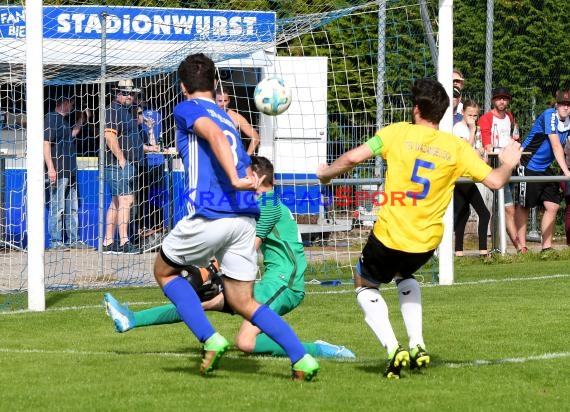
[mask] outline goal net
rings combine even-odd
[[[200,1],[150,1],[131,2],[138,7],[124,6],[122,1],[107,1],[105,7],[90,1],[44,2],[43,59],[44,111],[48,116],[61,110],[61,101],[68,102],[66,121],[75,132],[73,141],[77,156],[77,208],[65,201],[59,210],[49,210],[47,201],[57,194],[57,183],[45,177],[46,205],[27,204],[27,135],[26,44],[25,4],[0,5],[0,111],[1,133],[0,266],[0,308],[24,308],[29,275],[27,249],[33,241],[43,245],[46,291],[153,285],[152,265],[161,238],[185,213],[183,170],[175,153],[172,109],[181,99],[175,68],[187,54],[202,52],[212,57],[218,66],[219,81],[230,100],[229,107],[244,116],[261,137],[256,152],[275,163],[277,191],[297,219],[310,263],[305,280],[350,282],[361,247],[368,237],[377,210],[384,201],[382,190],[383,164],[376,159],[356,168],[333,185],[319,186],[315,173],[318,164],[332,161],[346,150],[367,140],[380,125],[410,119],[409,90],[412,79],[435,75],[432,28],[437,11],[430,8],[423,20],[418,3],[399,1]],[[106,248],[111,194],[101,174],[106,147],[103,135],[110,108],[122,94],[131,94],[130,116],[147,137],[155,136],[147,145],[159,146],[162,153],[146,154],[146,163],[136,168],[138,186],[133,207],[128,211],[128,237],[140,254]],[[284,114],[274,117],[259,114],[253,102],[254,86],[266,75],[280,76],[293,90],[293,104]],[[44,207],[45,238],[30,235],[26,216],[30,207]],[[51,141],[53,163],[63,164],[67,147],[56,150]],[[252,139],[243,132],[244,146]]]

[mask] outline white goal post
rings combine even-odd
[[[28,111],[27,140],[27,166],[28,176],[27,180],[28,188],[27,204],[29,228],[28,236],[32,238],[44,239],[44,189],[43,126],[44,121],[43,100],[43,9],[41,0],[26,1],[26,96]],[[45,275],[44,256],[44,248],[42,242],[30,242],[28,249],[28,309],[32,311],[45,311],[45,294],[44,279]]]
[[[452,96],[453,44],[453,0],[440,0],[439,5],[439,41],[438,60],[437,64],[438,70],[438,79],[444,86],[447,92],[448,96]],[[444,216],[444,232],[442,241],[439,247],[439,284],[444,285],[449,285],[453,284],[454,278],[453,253],[453,199],[448,206]],[[440,123],[440,129],[451,133],[453,127],[452,104],[452,99],[450,99],[450,107]]]

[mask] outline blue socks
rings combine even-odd
[[[204,342],[216,332],[201,307],[201,303],[196,293],[190,284],[183,277],[177,277],[164,286],[163,291],[165,295],[169,298],[176,307],[178,313],[184,322],[197,338],[200,342]]]
[[[251,323],[259,328],[267,335],[281,346],[285,351],[293,364],[302,358],[307,352],[290,326],[278,315],[265,305],[261,305],[251,318]]]
[[[184,322],[198,339],[200,342],[204,342],[216,332],[202,309],[200,300],[191,285],[183,277],[177,277],[164,286],[163,292],[172,302],[176,307],[178,313]],[[300,360],[307,352],[290,326],[279,316],[268,307],[262,304],[251,317],[251,323],[258,327],[267,335],[284,349],[293,364]]]

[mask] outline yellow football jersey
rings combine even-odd
[[[443,233],[443,216],[452,196],[456,180],[462,176],[481,181],[491,172],[491,168],[481,159],[467,142],[448,133],[424,126],[401,122],[386,127],[380,130],[367,143],[376,155],[380,155],[387,161],[387,170],[384,190],[387,201],[380,209],[373,231],[377,238],[389,248],[414,253],[425,252],[436,248],[440,243]]]

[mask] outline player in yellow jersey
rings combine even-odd
[[[357,301],[364,314],[365,320],[388,353],[388,365],[384,374],[388,378],[400,378],[401,367],[409,365],[412,369],[424,367],[430,362],[430,357],[425,348],[422,329],[422,311],[420,287],[413,274],[431,258],[443,235],[443,215],[450,201],[457,178],[464,176],[480,182],[492,189],[499,189],[509,180],[512,170],[519,162],[521,151],[519,143],[513,141],[499,153],[500,165],[497,169],[491,169],[466,142],[438,129],[439,123],[450,104],[449,97],[440,83],[432,79],[417,79],[412,86],[412,124],[402,122],[388,126],[380,130],[368,141],[342,155],[330,165],[320,165],[316,174],[324,185],[333,178],[348,171],[360,163],[380,154],[388,163],[384,190],[389,198],[391,193],[405,193],[404,199],[387,204],[380,209],[377,220],[357,264],[355,283]],[[379,291],[379,284],[396,281],[401,311],[409,339],[409,351],[400,346],[389,321],[387,306]]]

